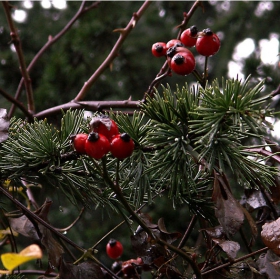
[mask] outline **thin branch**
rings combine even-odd
[[[49,224],[34,213],[27,208],[20,202],[16,199],[8,192],[1,186],[0,187],[0,192],[1,192],[15,205],[20,208],[22,212],[26,215],[28,219],[33,220],[34,220],[44,226],[57,236],[67,243],[83,253],[83,256],[90,258],[104,269],[112,276],[117,279],[116,275],[95,257],[91,254],[91,249],[87,250],[86,250],[78,245],[61,233],[51,225]]]
[[[61,114],[62,110],[65,111],[71,108],[72,109],[84,109],[92,111],[101,111],[105,109],[117,109],[115,108],[122,109],[139,109],[139,101],[124,100],[122,101],[89,101],[79,102],[71,101],[71,102],[59,105],[34,114],[34,117],[41,119],[53,115]]]
[[[277,88],[271,92],[270,96],[272,97],[276,97],[275,96],[280,94],[280,83]]]
[[[28,111],[32,114],[33,114],[35,109],[33,95],[33,91],[31,83],[31,80],[27,69],[26,66],[19,36],[16,28],[12,19],[11,12],[11,7],[8,1],[2,1],[2,4],[4,8],[7,20],[10,30],[10,35],[13,43],[15,47],[19,62],[21,74],[22,74],[23,80],[25,86],[27,98],[28,107]]]
[[[267,251],[268,249],[268,247],[266,247],[259,250],[255,251],[251,253],[236,259],[234,261],[225,263],[221,265],[207,271],[201,273],[202,277],[203,276],[205,275],[221,269],[229,266],[235,263],[237,263],[253,256],[257,254],[259,254]]]
[[[31,113],[27,110],[23,104],[14,98],[2,89],[0,87],[0,94],[4,97],[14,105],[20,109],[25,115],[29,120],[33,119],[33,117]],[[9,117],[10,119],[10,116]]]
[[[81,247],[68,238],[64,235],[59,232],[52,226],[38,216],[27,208],[20,202],[16,199],[7,191],[1,186],[0,187],[0,192],[1,192],[15,205],[20,208],[23,213],[29,218],[31,218],[35,220],[36,222],[41,224],[47,228],[56,235],[62,239],[66,242],[71,245],[78,250],[82,252],[83,252],[87,251]]]
[[[66,25],[62,30],[53,37],[49,36],[47,43],[44,45],[34,57],[30,63],[27,68],[27,71],[30,73],[34,66],[44,53],[68,31],[73,25],[77,20],[77,19],[90,10],[97,7],[102,2],[98,1],[94,2],[94,3],[87,7],[85,7],[85,5],[87,1],[83,1],[79,9],[72,19]],[[22,89],[24,81],[23,77],[19,84],[15,95],[15,99],[18,100],[20,96]],[[13,103],[9,112],[9,116],[10,118],[13,114],[15,109],[15,107]]]
[[[75,98],[74,100],[77,101],[83,100],[93,84],[105,70],[106,69],[110,66],[113,61],[118,55],[118,53],[122,45],[127,37],[136,25],[139,20],[146,10],[151,3],[149,0],[146,0],[137,12],[133,14],[132,18],[124,29],[118,29],[114,31],[120,31],[120,35],[116,43],[111,51],[107,57],[103,62],[93,74],[84,84],[82,88]]]

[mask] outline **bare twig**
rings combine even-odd
[[[20,109],[25,115],[28,119],[32,119],[33,117],[31,113],[27,110],[23,104],[14,98],[5,91],[4,90],[0,88],[0,94],[3,96],[14,105]],[[9,117],[10,119],[10,116]]]
[[[93,74],[84,84],[82,88],[75,98],[74,100],[77,101],[83,100],[91,87],[94,83],[105,70],[106,69],[110,66],[113,61],[118,55],[118,53],[123,43],[127,37],[133,29],[138,21],[151,3],[149,0],[146,0],[137,12],[133,14],[132,18],[131,19],[125,28],[114,30],[120,32],[120,35],[116,43],[111,51],[107,57],[103,62]]]
[[[8,24],[9,24],[10,31],[10,35],[13,43],[15,47],[19,62],[21,74],[22,74],[23,80],[25,86],[27,98],[28,108],[28,113],[33,114],[35,109],[34,105],[33,92],[31,82],[24,58],[23,51],[22,52],[21,42],[16,28],[12,19],[11,12],[11,7],[8,1],[2,1],[2,4],[4,8]]]
[[[139,101],[124,100],[122,101],[92,101],[76,102],[74,101],[50,108],[40,112],[39,112],[33,116],[37,118],[41,119],[49,116],[58,114],[71,108],[72,109],[84,109],[92,111],[101,111],[105,109],[122,109],[120,108],[127,109],[127,108],[134,109],[138,109],[139,107]]]
[[[77,12],[74,16],[62,30],[53,37],[49,36],[47,43],[44,45],[34,57],[30,63],[27,68],[27,71],[30,73],[36,63],[45,52],[56,42],[70,29],[77,20],[77,19],[90,10],[97,7],[100,3],[100,1],[97,1],[93,3],[89,6],[87,7],[85,6],[86,2],[87,1],[83,1],[78,11]],[[24,79],[22,78],[18,86],[15,96],[15,100],[18,100],[20,96],[22,90]],[[10,118],[13,114],[15,109],[15,107],[13,103],[9,112],[9,116]]]

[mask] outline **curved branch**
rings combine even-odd
[[[35,109],[34,105],[33,92],[31,81],[26,65],[21,45],[21,42],[16,28],[12,19],[11,13],[10,9],[11,9],[10,3],[6,1],[2,1],[2,4],[4,8],[10,30],[10,35],[13,43],[15,47],[18,58],[20,69],[22,76],[23,82],[25,86],[27,98],[28,107],[28,111],[32,114],[33,113]]]
[[[121,101],[89,101],[79,102],[71,101],[71,102],[56,106],[37,113],[33,116],[39,119],[42,119],[48,116],[58,114],[69,109],[84,109],[92,111],[101,111],[105,109],[117,108],[122,109],[138,109],[140,104],[140,102],[138,101],[125,100]]]
[[[151,3],[149,0],[146,0],[144,3],[136,13],[134,13],[131,19],[127,25],[124,29],[118,29],[114,31],[120,31],[120,35],[119,38],[111,51],[107,57],[99,67],[93,74],[84,84],[82,88],[75,98],[74,100],[77,101],[83,100],[85,96],[91,87],[94,83],[105,70],[109,67],[112,62],[118,55],[118,53],[123,43],[132,30],[135,26],[137,22],[141,17]]]
[[[2,89],[0,87],[0,94],[3,96],[9,101],[19,108],[25,115],[29,120],[33,119],[33,115],[26,109],[24,105],[10,95]]]
[[[79,9],[75,15],[74,16],[62,30],[53,37],[49,37],[47,42],[39,51],[34,57],[30,63],[27,68],[27,70],[30,74],[30,72],[36,63],[45,52],[56,42],[70,29],[77,20],[77,19],[88,11],[94,8],[98,7],[98,5],[102,2],[98,1],[94,2],[94,3],[87,7],[85,7],[86,1],[83,1]],[[22,90],[24,79],[22,78],[19,84],[15,95],[15,99],[18,100],[20,96]],[[10,117],[13,115],[15,108],[14,104],[10,107],[9,116]]]

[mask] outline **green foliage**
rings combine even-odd
[[[199,200],[202,192],[209,190],[212,186],[209,182],[214,169],[220,173],[228,172],[229,168],[238,178],[238,182],[243,186],[273,185],[273,178],[277,171],[261,162],[264,158],[250,151],[253,140],[259,142],[258,148],[261,146],[261,140],[267,129],[272,127],[265,120],[265,116],[272,116],[272,111],[268,108],[271,95],[259,97],[264,82],[262,81],[252,88],[248,87],[249,78],[245,81],[231,80],[222,80],[222,87],[216,79],[211,85],[207,85],[205,89],[201,87],[193,87],[189,89],[187,85],[181,91],[178,87],[174,94],[169,86],[163,88],[162,96],[157,91],[153,98],[148,98],[147,103],[142,104],[142,109],[151,120],[147,137],[147,142],[154,150],[154,156],[147,171],[153,180],[158,180],[156,184],[162,188],[169,188],[169,197],[179,201],[183,199],[187,201]],[[206,195],[202,198],[206,200]]]
[[[97,206],[104,206],[105,204],[115,208],[109,200],[110,192],[106,189],[102,190],[100,187],[105,186],[101,175],[93,160],[88,159],[86,160],[79,156],[73,151],[70,136],[79,132],[85,129],[87,123],[83,116],[83,111],[73,111],[69,110],[64,114],[61,124],[61,132],[55,128],[45,120],[41,121],[35,120],[34,123],[28,123],[21,119],[12,118],[11,122],[8,140],[3,143],[0,153],[0,158],[1,178],[12,180],[14,184],[21,185],[21,180],[23,180],[36,185],[40,184],[44,188],[60,189],[73,204],[80,202],[88,206],[93,203]]]

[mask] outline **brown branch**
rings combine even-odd
[[[277,88],[271,92],[270,96],[272,97],[276,97],[275,96],[280,94],[280,83]]]
[[[26,91],[28,107],[29,114],[33,114],[35,109],[33,95],[33,91],[31,83],[31,80],[27,69],[26,66],[23,53],[20,39],[16,28],[12,19],[11,12],[11,7],[8,1],[2,1],[2,4],[4,8],[7,20],[10,30],[10,35],[13,43],[15,47],[18,58],[21,73],[25,87]]]
[[[27,110],[23,104],[14,98],[2,89],[0,87],[0,94],[3,96],[9,101],[19,108],[25,115],[29,120],[33,119],[33,115]]]
[[[105,109],[117,109],[115,108],[124,109],[129,109],[127,108],[134,109],[138,109],[139,107],[140,102],[138,101],[125,100],[121,101],[92,101],[76,102],[74,101],[53,107],[37,113],[33,116],[39,119],[42,119],[49,116],[59,114],[63,111],[65,111],[71,108],[72,109],[84,109],[92,111],[101,111]]]
[[[62,30],[53,37],[51,36],[49,37],[47,42],[39,51],[34,57],[30,63],[27,68],[27,71],[30,73],[34,66],[44,53],[56,42],[70,29],[77,20],[77,19],[90,10],[97,7],[102,2],[98,1],[94,2],[94,3],[87,7],[85,7],[86,1],[83,1],[79,9],[72,19],[66,25]],[[22,89],[24,81],[23,77],[19,84],[15,95],[15,99],[18,100],[20,96]],[[15,108],[14,104],[10,107],[9,116],[10,117],[13,115]]]
[[[111,51],[107,57],[103,62],[93,74],[84,84],[82,88],[75,98],[74,100],[77,101],[83,100],[93,84],[106,69],[110,66],[113,61],[118,55],[118,53],[122,45],[127,37],[133,29],[143,14],[151,3],[149,0],[146,0],[137,12],[133,14],[132,18],[124,29],[118,29],[114,31],[120,31],[120,35],[116,43]]]

